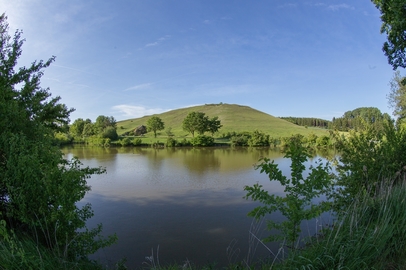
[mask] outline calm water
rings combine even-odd
[[[282,158],[282,154],[272,149],[228,148],[192,148],[164,149],[142,148],[103,148],[76,147],[62,149],[68,159],[75,155],[87,166],[96,167],[101,166],[107,169],[107,174],[93,176],[88,182],[92,189],[81,203],[92,203],[95,216],[87,223],[90,228],[102,222],[105,236],[116,232],[119,239],[117,244],[100,251],[92,257],[110,266],[123,257],[127,257],[127,265],[131,270],[149,262],[145,256],[151,256],[153,251],[156,264],[158,257],[161,264],[174,263],[181,264],[187,260],[194,264],[199,265],[216,262],[216,266],[220,267],[232,262],[240,261],[247,257],[249,245],[249,233],[253,220],[246,216],[248,212],[259,204],[243,199],[245,185],[252,185],[257,182],[261,183],[266,189],[276,194],[283,195],[283,189],[278,183],[269,181],[266,175],[254,170],[253,166],[260,157],[268,157],[275,160],[286,174],[290,172],[289,168],[290,162]],[[272,257],[264,247],[258,246],[254,256],[261,257]],[[269,233],[261,227],[254,233],[261,239]],[[316,224],[304,229],[310,234],[315,233]],[[276,252],[279,244],[268,244],[268,248]],[[232,246],[233,256],[227,254],[227,247]],[[269,218],[280,219],[280,215],[276,214]]]

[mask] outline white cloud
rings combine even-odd
[[[137,90],[149,88],[152,84],[153,83],[143,83],[145,84],[136,85],[128,88],[123,91]]]
[[[112,107],[113,110],[120,114],[121,114],[121,118],[137,118],[142,117],[148,115],[159,114],[168,111],[163,109],[157,108],[148,108],[141,106],[135,106],[123,104],[121,105],[117,105]]]
[[[150,43],[149,43],[144,46],[145,48],[149,47],[156,46],[163,42],[171,37],[171,35],[166,35],[162,37],[157,39],[157,41]]]
[[[328,9],[333,11],[337,11],[341,9],[353,9],[355,8],[346,4],[339,4],[337,5],[330,5],[327,7]]]
[[[206,24],[210,24],[212,22],[209,20],[204,20],[203,23]]]
[[[158,45],[158,42],[152,42],[154,43],[149,43],[145,45],[145,47],[149,47]]]

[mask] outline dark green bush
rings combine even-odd
[[[190,141],[193,146],[213,146],[214,144],[214,138],[210,136],[203,135],[199,135],[191,139],[191,141]]]

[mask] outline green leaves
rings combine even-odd
[[[222,127],[221,122],[218,118],[219,117],[214,117],[210,119],[203,112],[190,112],[185,118],[182,123],[182,126],[184,130],[192,134],[193,138],[196,131],[199,135],[204,135],[205,132],[209,132],[213,135]]]
[[[372,1],[381,13],[382,26],[381,27],[381,33],[387,33],[387,40],[384,44],[382,49],[387,57],[389,63],[395,71],[399,67],[406,68],[406,8],[404,0],[372,0]]]
[[[329,164],[324,165],[319,161],[316,167],[309,167],[310,172],[306,178],[302,177],[307,167],[304,164],[310,156],[306,148],[302,143],[302,136],[294,136],[290,138],[288,148],[284,158],[291,158],[291,178],[285,177],[274,161],[267,158],[262,158],[260,164],[255,167],[262,173],[266,173],[271,181],[278,181],[284,188],[285,197],[277,196],[263,189],[262,185],[256,184],[244,187],[247,192],[245,198],[260,202],[264,205],[257,207],[247,214],[258,219],[274,212],[278,211],[288,219],[280,223],[268,219],[267,226],[269,230],[276,229],[282,233],[278,235],[271,235],[264,240],[269,241],[274,241],[286,239],[289,243],[291,247],[297,247],[296,242],[301,231],[299,226],[303,220],[309,220],[318,216],[330,209],[330,203],[326,202],[322,202],[318,204],[313,203],[313,199],[327,194],[331,189],[332,181],[331,168]]]
[[[66,105],[59,103],[60,97],[53,98],[47,89],[41,88],[40,83],[44,68],[48,67],[55,59],[54,56],[45,62],[41,61],[34,61],[30,67],[16,68],[17,61],[22,51],[21,31],[17,31],[12,39],[9,35],[5,14],[0,16],[0,174],[0,212],[4,214],[8,229],[14,228],[28,235],[36,236],[36,242],[50,249],[57,254],[73,260],[85,256],[97,248],[112,242],[112,240],[96,239],[102,229],[86,230],[86,220],[94,215],[89,204],[79,209],[76,205],[90,189],[86,180],[93,174],[104,173],[104,168],[83,168],[78,159],[65,160],[60,150],[53,145],[54,133],[60,129],[69,122],[69,115],[74,109],[67,109]],[[74,246],[90,246],[93,248],[69,248]],[[83,232],[78,232],[80,228]]]
[[[156,137],[157,133],[157,131],[163,130],[165,127],[165,125],[161,118],[160,118],[156,116],[152,116],[152,117],[148,119],[147,123],[147,127],[148,131],[153,131],[154,133],[154,137]]]

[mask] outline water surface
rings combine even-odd
[[[249,247],[254,247],[249,242],[249,231],[255,230],[255,235],[262,239],[269,233],[262,227],[258,229],[252,227],[253,220],[246,214],[259,204],[244,199],[244,186],[259,183],[274,194],[283,195],[283,189],[276,181],[270,182],[267,176],[254,169],[253,165],[262,157],[267,157],[275,160],[283,171],[289,173],[290,160],[283,159],[280,151],[267,148],[167,148],[163,149],[145,148],[106,148],[75,147],[62,149],[68,159],[75,155],[87,166],[96,167],[101,166],[106,168],[106,174],[92,176],[88,182],[92,189],[81,203],[91,203],[96,215],[87,223],[90,228],[102,222],[105,236],[116,232],[119,239],[118,243],[95,254],[92,258],[110,266],[125,256],[130,269],[137,268],[151,262],[145,257],[153,255],[156,264],[158,259],[161,264],[175,263],[182,264],[187,260],[193,264],[200,265],[214,262],[218,268],[231,262],[241,261],[247,257]],[[271,256],[265,248],[258,246],[254,256],[267,257]],[[272,250],[276,252],[280,244],[266,244]],[[280,220],[280,215],[275,214],[270,218]]]

